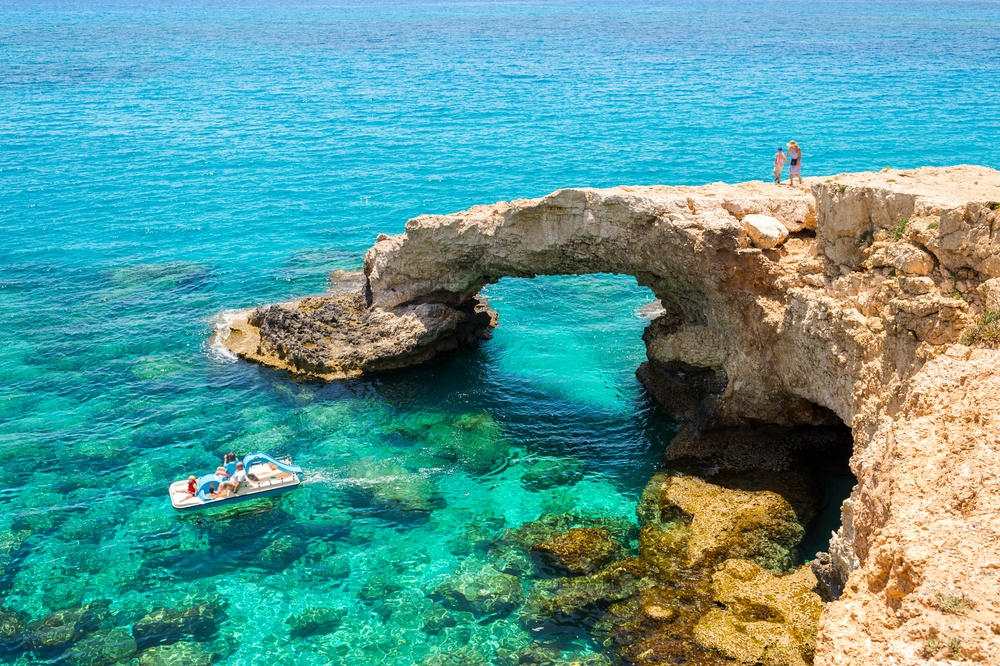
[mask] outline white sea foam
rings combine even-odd
[[[215,332],[210,338],[206,347],[206,353],[211,359],[221,363],[234,363],[238,361],[238,357],[234,353],[224,346],[223,342],[227,339],[231,333],[231,325],[240,312],[232,309],[231,311],[225,311],[213,318],[212,322]]]

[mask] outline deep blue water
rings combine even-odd
[[[0,605],[33,618],[106,598],[123,628],[153,607],[222,595],[229,609],[211,648],[228,655],[223,663],[411,663],[470,643],[490,658],[498,645],[515,648],[532,641],[512,617],[483,623],[459,614],[459,626],[434,635],[421,630],[428,588],[468,557],[449,544],[472,523],[496,530],[549,514],[570,511],[633,518],[635,500],[673,431],[670,418],[651,404],[631,374],[644,357],[638,309],[651,297],[630,279],[601,276],[504,281],[488,289],[502,322],[492,342],[426,366],[362,381],[319,386],[231,360],[205,343],[220,312],[323,290],[330,269],[355,268],[378,232],[399,233],[408,217],[505,199],[539,196],[560,187],[766,179],[775,147],[795,138],[804,150],[804,174],[959,163],[1000,164],[1000,3],[992,2],[429,2],[110,2],[0,1]],[[213,466],[224,451],[255,448],[291,453],[311,472],[306,486],[255,515],[208,515],[202,524],[175,516],[164,493],[167,481]],[[346,610],[340,629],[320,638],[290,639],[286,618],[319,604]],[[390,570],[403,588],[375,601],[357,596],[376,575]],[[555,464],[567,482],[555,488],[536,483]],[[21,653],[8,658],[31,664],[43,657]],[[584,638],[566,648],[594,650]]]

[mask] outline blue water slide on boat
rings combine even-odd
[[[245,470],[250,471],[254,466],[263,464],[264,465],[274,466],[278,470],[285,473],[298,475],[302,473],[302,468],[292,464],[290,458],[283,460],[275,458],[263,452],[257,452],[245,456],[243,460]]]
[[[292,459],[286,456],[277,457],[258,451],[247,456],[242,460],[248,478],[233,489],[230,484],[222,487],[227,477],[215,474],[204,475],[196,480],[196,493],[192,496],[188,491],[188,482],[184,480],[176,481],[169,486],[168,492],[173,506],[181,510],[201,508],[280,494],[295,489],[301,482],[302,467],[293,464]],[[231,477],[235,469],[235,462],[225,466]]]

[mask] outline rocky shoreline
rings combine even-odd
[[[648,359],[638,374],[653,396],[688,423],[647,492],[640,510],[639,557],[617,559],[620,549],[586,525],[572,527],[526,548],[575,573],[552,586],[549,597],[524,602],[537,616],[565,613],[607,587],[623,598],[606,598],[591,630],[626,664],[671,663],[680,645],[690,663],[914,664],[943,658],[993,663],[1000,652],[1000,480],[994,462],[1000,450],[1000,188],[1000,172],[980,167],[962,166],[810,178],[808,191],[764,184],[562,190],[542,199],[481,206],[454,215],[417,217],[397,236],[381,236],[365,257],[364,279],[344,291],[240,313],[219,341],[243,358],[313,377],[332,379],[414,364],[488,334],[496,319],[476,296],[483,286],[505,277],[606,272],[630,274],[652,290],[664,308],[644,333]],[[856,488],[842,509],[843,522],[827,553],[812,568],[797,567],[793,554],[810,507],[800,456],[823,448],[824,432],[847,431]],[[608,562],[565,562],[576,541],[587,551],[615,553]]]

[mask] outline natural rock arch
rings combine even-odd
[[[666,311],[644,333],[649,361],[639,373],[654,394],[689,419],[712,425],[822,423],[834,415],[852,428],[855,444],[852,467],[859,480],[830,551],[841,571],[851,574],[842,598],[825,610],[817,643],[817,664],[912,663],[920,659],[922,643],[940,635],[959,638],[969,656],[1000,654],[1000,633],[995,632],[1000,596],[996,544],[1000,542],[1000,480],[994,463],[1000,451],[1000,352],[959,342],[985,313],[1000,309],[1000,173],[976,166],[840,175],[810,181],[811,193],[763,184],[561,190],[545,198],[477,207],[453,215],[417,217],[397,236],[381,236],[366,255],[364,280],[343,294],[308,298],[235,315],[223,343],[243,357],[314,376],[332,378],[415,363],[488,332],[493,321],[475,295],[486,284],[506,276],[605,272],[630,274],[660,297]],[[936,598],[968,596],[973,607],[990,611],[952,615]],[[792,233],[783,245],[775,246],[774,219]]]

